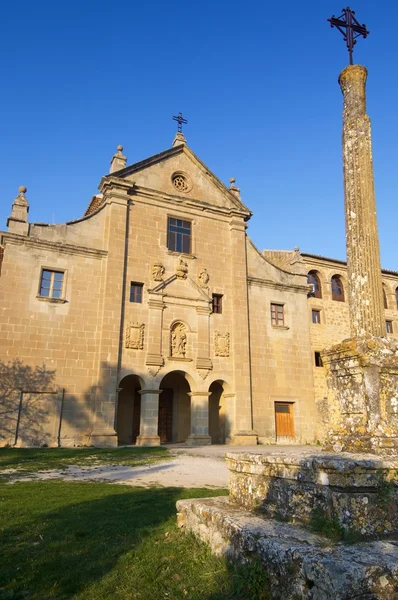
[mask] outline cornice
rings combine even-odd
[[[71,244],[67,244],[60,242],[55,242],[38,238],[22,236],[6,232],[0,232],[0,243],[5,245],[7,243],[18,245],[25,245],[34,248],[52,250],[61,253],[65,253],[75,255],[92,256],[90,257],[102,259],[109,253],[105,250],[78,246]]]
[[[308,285],[286,284],[254,277],[248,276],[248,285],[254,285],[260,287],[264,287],[281,291],[286,291],[290,292],[308,294]]]

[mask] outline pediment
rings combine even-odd
[[[252,212],[241,202],[238,190],[233,191],[225,186],[187,146],[182,144],[111,174],[113,176],[128,180],[135,184],[135,188],[139,195],[140,188],[153,191],[191,203],[203,205],[242,212],[248,220]],[[186,186],[183,180],[175,181],[179,174],[185,180]]]
[[[161,295],[165,299],[183,300],[195,303],[204,303],[209,304],[211,298],[208,288],[202,288],[188,276],[185,278],[178,277],[177,275],[173,275],[147,291],[151,294]]]

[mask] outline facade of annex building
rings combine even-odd
[[[245,232],[251,212],[243,203],[233,179],[227,188],[188,148],[182,135],[178,133],[172,148],[128,167],[121,146],[112,159],[110,172],[102,181],[83,218],[61,225],[29,224],[26,189],[21,187],[8,220],[8,231],[0,233],[0,445],[154,445],[165,442],[253,444],[257,443],[312,442],[323,437],[327,421],[326,383],[319,351],[349,336],[348,307],[345,301],[346,263],[293,251],[258,251]],[[398,333],[397,291],[398,273],[383,271],[388,336]]]

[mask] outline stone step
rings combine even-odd
[[[246,561],[255,556],[259,557],[270,576],[273,599],[320,600],[398,600],[398,541],[377,541],[354,544],[334,543],[324,537],[312,533],[298,526],[262,518],[231,503],[228,497],[182,500],[177,502],[178,525],[208,544],[214,554],[226,556],[235,561]]]

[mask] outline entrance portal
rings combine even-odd
[[[139,391],[141,387],[138,377],[134,375],[128,375],[120,382],[118,398],[117,417],[117,425],[118,445],[128,445],[135,444],[137,436],[139,435],[141,402]]]
[[[276,438],[277,442],[290,441],[294,440],[295,436],[294,427],[293,403],[281,402],[275,402],[275,416],[276,434]]]
[[[191,406],[190,395],[190,387],[183,373],[178,371],[174,371],[166,375],[161,382],[160,387],[162,391],[159,397],[159,417],[158,434],[162,443],[171,443],[185,442],[190,434]]]

